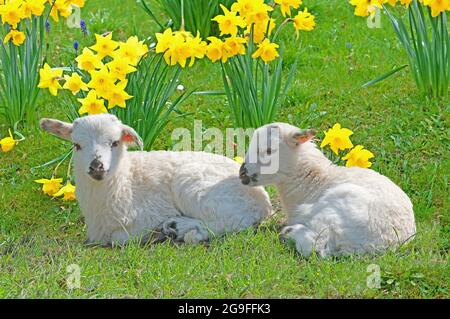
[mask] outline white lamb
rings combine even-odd
[[[340,167],[333,164],[327,159],[311,140],[315,134],[314,130],[303,130],[284,123],[276,123],[259,128],[254,134],[248,153],[240,171],[242,184],[253,186],[273,184],[277,187],[282,204],[287,214],[287,226],[282,231],[282,238],[294,240],[299,253],[307,257],[314,251],[320,256],[341,255],[353,253],[373,253],[404,243],[414,236],[416,229],[412,203],[406,194],[388,178],[370,169]],[[263,173],[264,169],[276,165],[278,170],[272,173]]]
[[[135,142],[142,150],[142,141],[133,129],[123,124],[113,115],[94,115],[78,119],[72,124],[50,119],[42,119],[41,128],[61,138],[72,141],[74,146],[74,166],[77,189],[76,195],[87,226],[87,243],[114,244],[123,244],[134,238],[146,239],[155,229],[180,241],[195,243],[208,240],[210,233],[217,235],[250,227],[270,215],[271,207],[269,198],[262,186],[254,189],[243,186],[238,178],[239,166],[235,161],[217,155],[201,152],[172,152],[166,151],[144,152],[127,152],[127,146]]]

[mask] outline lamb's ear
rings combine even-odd
[[[306,130],[301,130],[296,132],[293,134],[291,139],[295,146],[296,145],[297,145],[305,143],[310,141],[316,136],[317,132],[315,129],[304,129]]]
[[[63,122],[58,120],[52,119],[43,118],[42,120],[41,118],[40,125],[41,129],[46,131],[56,136],[69,141],[71,140],[71,135],[73,127],[73,125],[69,123]]]
[[[141,150],[143,150],[143,142],[141,138],[136,131],[132,128],[126,125],[122,125],[122,141],[127,144],[135,143],[139,148]]]

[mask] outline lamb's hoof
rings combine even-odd
[[[280,241],[284,243],[288,242],[288,241],[292,240],[290,236],[290,235],[295,229],[295,227],[293,226],[288,226],[283,228],[279,236]]]
[[[162,228],[162,234],[166,236],[175,240],[179,239],[178,238],[178,235],[177,222],[173,220],[170,219],[163,223]]]
[[[168,238],[164,233],[157,231],[154,231],[146,242],[152,244],[160,243],[164,243]]]
[[[186,233],[183,238],[183,242],[187,244],[196,245],[201,244],[207,242],[207,238],[206,240],[203,235],[196,229],[193,229]]]

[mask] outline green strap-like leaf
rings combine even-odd
[[[367,88],[374,85],[375,84],[380,82],[393,75],[403,69],[409,66],[406,64],[405,64],[388,72],[377,78],[366,83],[362,85],[362,88]]]

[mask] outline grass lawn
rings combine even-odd
[[[301,259],[292,248],[281,243],[277,237],[283,217],[275,190],[270,191],[277,214],[258,228],[212,240],[208,246],[191,246],[166,243],[143,247],[133,243],[120,249],[90,248],[83,245],[86,229],[77,204],[69,204],[44,196],[33,179],[51,176],[52,168],[30,170],[62,154],[69,146],[44,133],[35,131],[26,133],[27,138],[12,153],[0,154],[0,298],[59,298],[148,297],[152,298],[279,297],[450,298],[450,280],[449,251],[450,247],[449,178],[450,158],[449,127],[449,101],[426,101],[418,95],[408,69],[369,89],[361,89],[362,84],[406,62],[406,57],[398,43],[387,18],[383,16],[381,29],[367,29],[365,19],[354,17],[352,7],[344,0],[310,0],[304,1],[317,17],[318,28],[312,33],[303,33],[297,42],[294,33],[285,32],[286,64],[292,63],[297,55],[299,65],[295,81],[277,119],[302,127],[314,127],[323,132],[337,122],[355,131],[352,142],[362,144],[376,154],[373,169],[389,177],[403,188],[413,201],[418,229],[417,237],[410,243],[384,255],[320,260],[315,258]],[[152,36],[158,27],[137,7],[134,0],[89,0],[83,12],[90,32],[114,31],[115,38],[123,39],[135,34],[142,38]],[[161,136],[154,148],[167,149],[171,148],[170,134],[174,127],[193,128],[193,119],[202,119],[204,127],[232,127],[225,96],[197,96],[191,96],[181,108],[191,116],[173,119]],[[48,61],[53,66],[62,65],[74,58],[73,41],[77,39],[82,47],[93,42],[93,34],[84,39],[80,32],[61,25],[52,25]],[[219,65],[200,60],[194,67],[183,72],[181,82],[187,89],[222,90]],[[44,91],[39,102],[40,116],[65,119],[61,101]],[[67,289],[67,265],[78,264],[81,270],[81,288]],[[369,289],[367,282],[371,278],[371,264],[379,265],[382,287]],[[8,129],[0,123],[1,136],[5,135]]]

